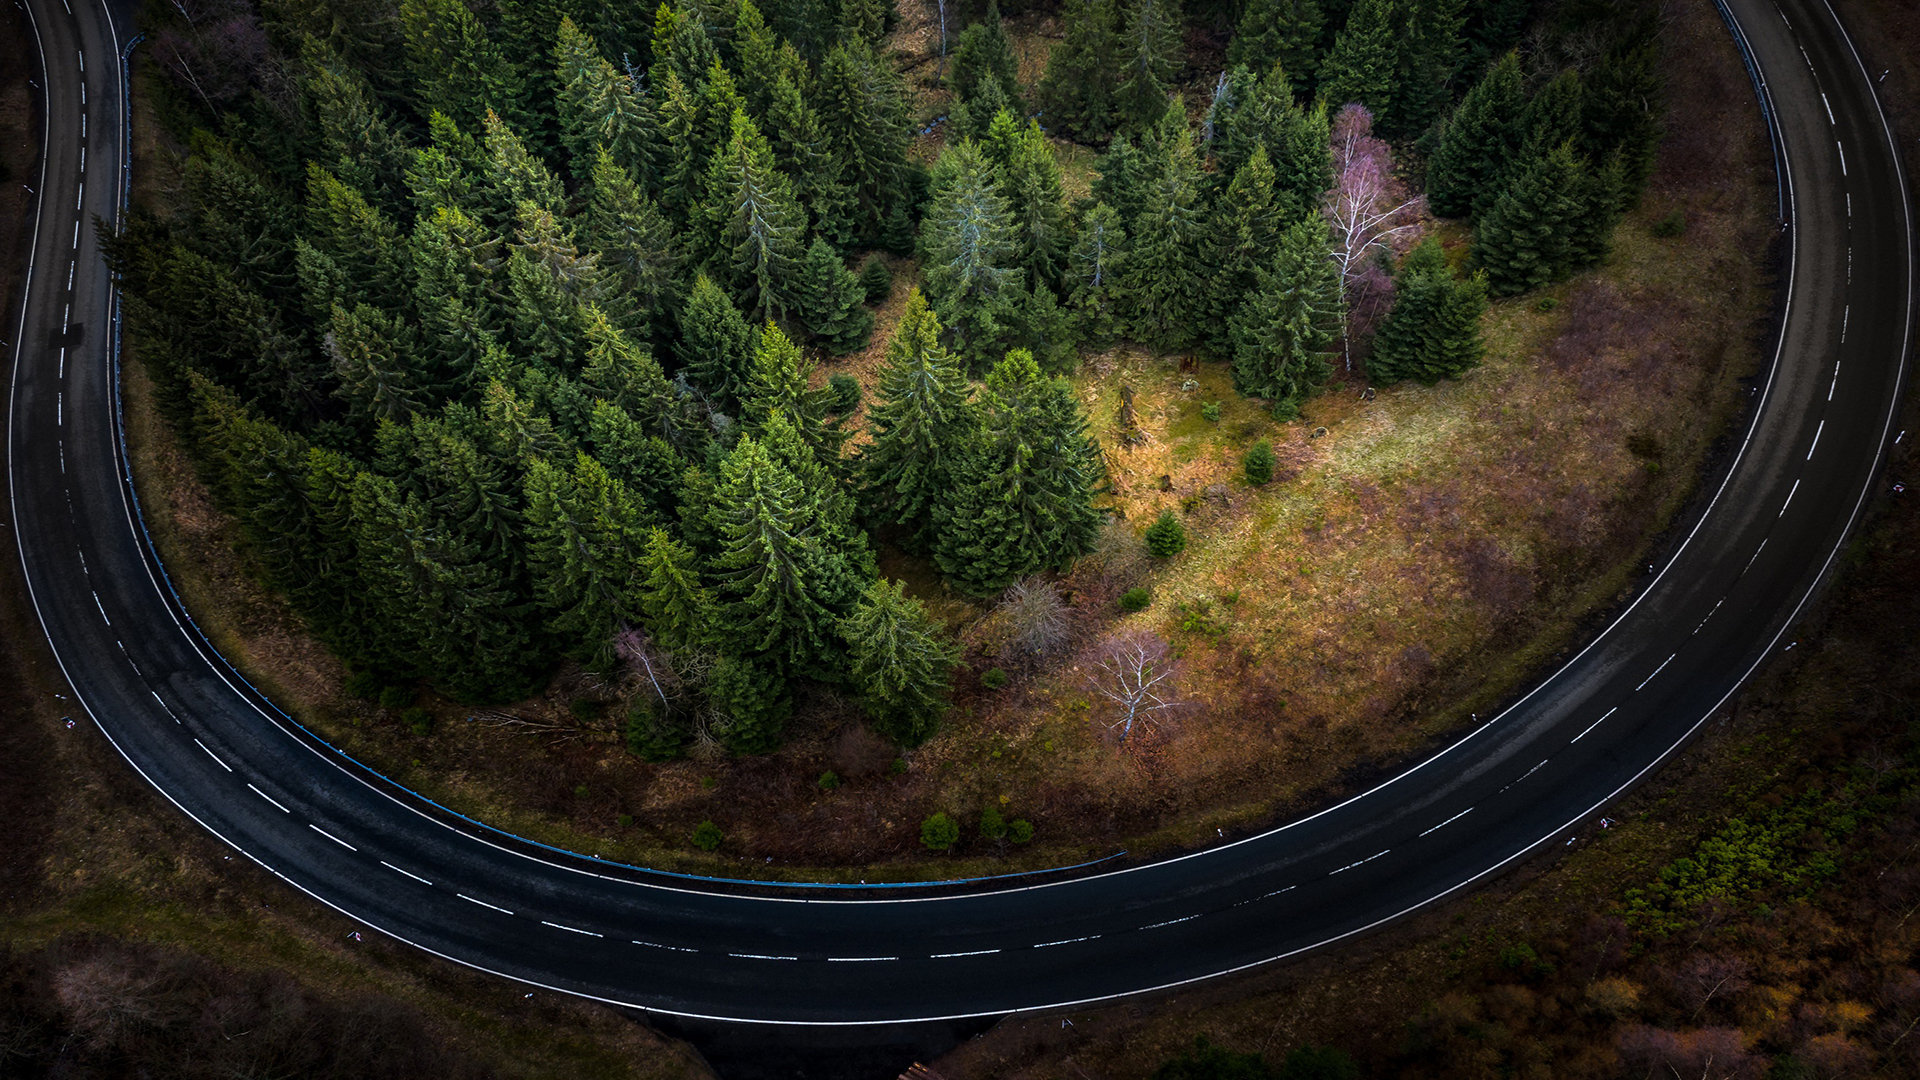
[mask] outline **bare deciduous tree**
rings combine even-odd
[[[1039,659],[1057,652],[1069,643],[1073,635],[1072,621],[1067,606],[1055,584],[1043,578],[1031,577],[1012,585],[1004,595],[1001,608],[1009,632],[1008,653],[1021,659]]]
[[[1158,636],[1143,632],[1132,632],[1110,639],[1099,651],[1089,682],[1093,690],[1113,704],[1116,718],[1107,724],[1109,731],[1117,731],[1123,743],[1133,732],[1136,725],[1157,726],[1165,714],[1182,704],[1177,698],[1177,685],[1171,681],[1176,672],[1176,663],[1166,642]]]
[[[1340,271],[1342,309],[1352,313],[1357,305],[1354,293],[1370,283],[1376,289],[1387,279],[1376,264],[1376,256],[1417,240],[1425,213],[1425,195],[1408,196],[1407,188],[1394,174],[1390,147],[1372,134],[1372,115],[1365,107],[1351,103],[1340,110],[1331,127],[1335,185],[1324,195],[1322,211],[1332,234],[1334,260]],[[1350,316],[1345,337],[1345,367],[1352,370],[1353,320]]]

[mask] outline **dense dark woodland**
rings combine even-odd
[[[259,570],[354,669],[361,689],[423,681],[462,701],[509,701],[540,687],[561,657],[645,673],[628,741],[650,759],[676,755],[702,729],[739,754],[776,747],[797,693],[825,683],[857,693],[879,730],[911,744],[937,724],[957,653],[921,605],[876,572],[878,539],[926,556],[954,589],[981,597],[1087,552],[1101,524],[1102,457],[1067,381],[1079,347],[1125,340],[1231,363],[1236,384],[1286,418],[1338,368],[1364,363],[1373,382],[1451,377],[1476,362],[1486,294],[1520,293],[1594,263],[1649,173],[1659,111],[1652,14],[1645,5],[1515,0],[1253,0],[1180,12],[1170,0],[1069,0],[1045,78],[1022,87],[998,9],[950,10],[952,48],[941,61],[951,112],[927,118],[883,46],[896,15],[887,0],[680,1],[649,13],[636,6],[538,0],[194,0],[150,7],[163,117],[185,155],[171,205],[138,211],[113,247],[140,356],[218,501],[237,518]],[[857,382],[810,389],[808,354],[863,348],[890,280],[872,251],[917,254],[923,281],[887,347],[863,446],[849,454],[841,420],[860,403]],[[1048,134],[1105,145],[1092,198],[1069,205]],[[1427,207],[1475,226],[1467,277],[1433,240],[1414,245]],[[1191,67],[1185,43],[1229,40],[1224,73]],[[908,156],[927,124],[947,137],[930,169]],[[1365,308],[1370,357],[1348,344]]]

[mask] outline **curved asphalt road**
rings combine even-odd
[[[689,1017],[814,1024],[880,1023],[991,1014],[1087,1001],[1205,978],[1341,939],[1455,891],[1560,837],[1682,744],[1773,650],[1828,570],[1873,481],[1901,384],[1913,270],[1905,184],[1867,77],[1823,0],[1730,0],[1776,103],[1795,220],[1789,316],[1740,458],[1683,547],[1625,613],[1581,654],[1506,713],[1424,764],[1362,796],[1260,837],[1149,866],[1023,888],[942,895],[898,891],[855,898],[791,889],[728,893],[567,857],[518,852],[451,825],[277,723],[188,627],[166,592],[131,514],[115,421],[109,289],[84,217],[113,218],[122,129],[116,35],[96,0],[29,0],[44,58],[50,134],[30,283],[16,345],[10,417],[10,488],[24,571],[45,629],[85,712],[135,768],[182,811],[285,880],[370,927],[464,964],[562,991]]]

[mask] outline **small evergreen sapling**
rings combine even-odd
[[[885,302],[891,294],[893,279],[892,272],[884,260],[878,257],[871,257],[863,266],[859,274],[859,283],[864,292],[866,303],[870,306],[876,306]]]
[[[1272,480],[1276,459],[1271,443],[1264,439],[1255,443],[1248,451],[1243,460],[1243,468],[1247,480],[1256,486],[1268,483]]]
[[[930,851],[944,852],[952,848],[959,838],[960,831],[958,823],[944,812],[936,812],[923,821],[920,834],[921,841]]]
[[[1172,510],[1164,510],[1153,524],[1146,530],[1145,540],[1148,553],[1157,558],[1169,558],[1184,550],[1187,540],[1185,528]]]

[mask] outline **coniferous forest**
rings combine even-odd
[[[827,685],[857,698],[876,730],[912,746],[938,726],[958,652],[941,625],[876,563],[884,547],[924,560],[953,591],[984,598],[1089,552],[1103,523],[1104,458],[1069,381],[1083,352],[1127,342],[1229,366],[1235,386],[1285,420],[1337,373],[1378,383],[1453,378],[1476,364],[1487,297],[1520,294],[1594,265],[1650,174],[1660,112],[1651,9],[1571,0],[1207,0],[1066,0],[1044,75],[1025,85],[997,6],[945,4],[937,107],[904,77],[886,42],[899,17],[888,0],[676,0],[656,8],[563,0],[220,0],[155,32],[163,120],[181,148],[177,189],[110,241],[138,356],[216,501],[238,521],[252,564],[344,661],[373,685],[422,683],[462,702],[503,702],[533,694],[567,659],[590,669],[634,662],[650,676],[626,726],[629,747],[653,761],[679,755],[701,725],[737,754],[774,750],[797,700]],[[918,265],[873,387],[814,378],[818,361],[868,348],[890,280],[883,253]],[[1069,199],[1057,148],[1068,139],[1099,153],[1089,196]],[[1433,214],[1471,226],[1465,257],[1419,237]]]

